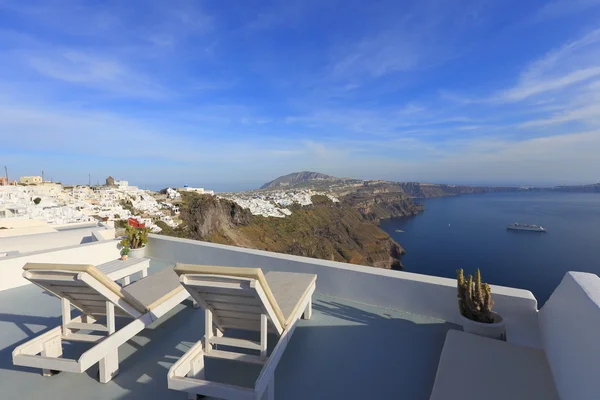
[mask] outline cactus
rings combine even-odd
[[[462,316],[477,322],[488,323],[494,323],[494,316],[492,312],[493,301],[491,297],[491,291],[490,286],[486,283],[482,283],[480,270],[477,269],[474,280],[471,274],[466,281],[462,269],[457,270],[457,286],[459,310]]]

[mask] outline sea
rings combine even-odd
[[[483,281],[493,284],[530,290],[538,300],[538,307],[542,306],[560,282],[567,271],[580,271],[600,274],[600,193],[517,192],[513,193],[498,193],[474,194],[421,200],[425,208],[424,212],[415,216],[388,219],[381,222],[381,228],[408,251],[403,257],[404,270],[422,274],[455,278],[457,269],[462,268],[468,273],[474,273],[477,268],[481,270]],[[507,225],[514,222],[540,225],[547,229],[546,233],[507,230]]]

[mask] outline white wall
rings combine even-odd
[[[26,253],[44,250],[61,248],[91,242],[96,240],[91,233],[96,232],[101,238],[108,239],[114,238],[114,229],[106,229],[95,226],[90,227],[46,233],[0,238],[0,251],[18,251],[21,253]]]
[[[39,252],[31,253],[24,255],[0,258],[0,291],[29,284],[31,283],[22,277],[22,267],[28,262],[50,263],[89,264],[96,265],[119,258],[118,240],[110,240],[108,241],[96,242],[48,251],[44,250]]]
[[[147,256],[168,261],[211,265],[252,267],[278,271],[317,273],[317,291],[324,294],[386,308],[395,309],[438,318],[455,323],[460,323],[457,303],[456,280],[405,272],[388,270],[262,251],[150,234]],[[491,285],[496,309],[505,319],[508,327],[508,341],[540,348],[539,335],[537,328],[537,301],[530,291]]]
[[[568,272],[539,313],[541,336],[548,359],[560,397],[564,400],[575,399],[600,399],[600,278],[592,273]]]

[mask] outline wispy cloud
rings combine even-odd
[[[520,101],[534,96],[561,89],[567,88],[600,75],[600,66],[598,62],[600,55],[600,29],[589,32],[579,39],[570,42],[555,50],[550,51],[541,58],[533,62],[525,68],[516,86],[500,94],[497,99],[501,101]]]
[[[419,66],[419,62],[423,60],[422,50],[413,36],[393,33],[386,33],[377,37],[360,42],[352,48],[345,51],[343,56],[333,64],[331,70],[332,74],[335,79],[350,79],[365,75],[372,78],[379,78],[393,72],[402,71],[409,71]]]
[[[534,23],[563,17],[567,14],[572,14],[588,10],[598,6],[600,6],[600,0],[555,0],[547,3],[539,9],[533,18]]]
[[[550,91],[566,88],[575,84],[589,80],[600,75],[600,66],[596,67],[592,67],[575,71],[562,76],[557,77],[554,79],[550,78],[535,82],[535,81],[524,82],[517,87],[509,90],[503,94],[502,98],[507,101],[519,101],[536,95],[543,94]]]
[[[25,55],[31,68],[43,75],[50,78],[84,86],[125,95],[154,98],[158,98],[166,96],[166,90],[142,73],[132,70],[119,60],[71,50],[40,53]]]

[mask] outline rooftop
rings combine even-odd
[[[337,399],[356,398],[389,398],[428,399],[432,391],[447,333],[451,330],[462,330],[456,304],[455,282],[448,279],[339,263],[180,239],[151,235],[146,254],[150,259],[150,275],[179,262],[213,265],[259,267],[266,271],[305,272],[317,274],[316,292],[313,298],[313,314],[311,320],[300,320],[276,369],[275,397],[288,399],[325,398]],[[81,374],[64,372],[49,378],[43,377],[38,369],[14,366],[11,357],[13,348],[61,324],[61,305],[58,299],[21,278],[23,262],[60,262],[100,264],[118,257],[117,240],[101,240],[65,248],[7,257],[0,262],[4,291],[0,286],[0,383],[3,398],[64,398],[140,399],[144,398],[183,399],[185,394],[167,388],[167,373],[170,367],[204,335],[204,311],[191,307],[191,301],[183,302],[119,348],[119,374],[106,384],[99,384],[97,364]],[[497,311],[505,318],[507,325],[507,341],[511,345],[545,351],[551,366],[557,357],[549,349],[554,339],[548,330],[548,317],[539,316],[535,299],[529,291],[492,286]],[[254,364],[242,365],[223,360],[209,360],[206,376],[213,380],[251,387],[261,371]],[[560,332],[560,336],[576,335],[586,331],[599,333],[600,321],[594,316],[585,321],[590,329],[575,329],[568,333]],[[570,338],[569,353],[577,353],[588,339]],[[67,357],[88,344],[69,344],[64,350]],[[553,366],[554,379],[559,390],[564,379]],[[594,280],[583,292],[599,290]],[[569,293],[569,301],[589,302]],[[586,274],[574,280],[581,283],[591,274]],[[277,341],[277,337],[268,340],[271,348]],[[559,357],[561,362],[569,366],[569,361]],[[597,309],[598,299],[592,297]]]
[[[427,398],[431,391],[440,354],[447,330],[458,326],[437,319],[363,304],[319,294],[314,299],[312,319],[301,321],[277,368],[277,395],[282,399],[310,399],[315,390],[329,398],[355,398],[363,396],[370,398]],[[14,347],[60,324],[60,302],[36,286],[30,285],[0,292],[0,385],[5,398],[37,398],[42,393],[48,398],[145,399],[149,398],[182,399],[182,393],[167,389],[166,374],[174,362],[193,344],[203,336],[203,311],[184,303],[119,348],[120,372],[110,383],[100,384],[97,380],[98,368],[92,367],[85,374],[61,373],[49,379],[42,376],[38,370],[12,366],[11,354]],[[234,379],[243,384],[252,384],[259,372],[252,364],[244,368],[236,368]],[[173,267],[172,263],[152,259],[149,274],[164,268]],[[352,386],[346,385],[349,379],[356,383]],[[231,380],[232,369],[229,364],[228,373]]]

